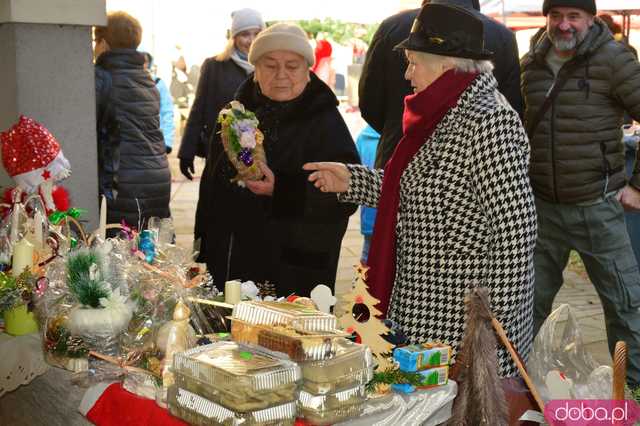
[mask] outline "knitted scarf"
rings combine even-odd
[[[451,108],[455,106],[460,96],[476,77],[476,73],[462,73],[449,70],[442,75],[429,86],[420,92],[406,97],[403,118],[403,136],[385,167],[376,220],[367,264],[370,268],[367,275],[367,281],[372,295],[381,302],[376,306],[386,317],[395,277],[396,257],[396,233],[397,215],[400,199],[400,182],[403,173],[415,155],[432,134],[439,123]]]
[[[248,62],[248,55],[242,52],[236,48],[233,51],[230,57],[232,61],[242,68],[246,73],[248,75],[254,72],[254,66]]]

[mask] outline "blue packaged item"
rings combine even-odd
[[[393,358],[399,365],[400,370],[406,372],[415,372],[430,368],[436,367],[449,364],[451,357],[451,348],[449,345],[430,343],[414,345],[396,348],[393,353]]]
[[[391,387],[395,392],[402,393],[410,393],[414,392],[416,388],[413,385],[404,383],[406,384],[392,384]]]

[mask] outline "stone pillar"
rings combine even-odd
[[[0,0],[0,132],[5,130],[15,123],[21,114],[31,117],[46,126],[60,143],[64,153],[71,163],[72,175],[63,184],[68,190],[72,199],[72,206],[87,209],[82,218],[88,221],[84,227],[90,232],[98,225],[98,187],[94,71],[92,59],[92,25],[106,25],[106,0]],[[13,182],[2,169],[0,173],[0,183],[1,187],[14,186]]]

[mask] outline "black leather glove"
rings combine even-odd
[[[166,146],[166,154],[169,155],[172,151],[172,147]]]
[[[193,178],[192,174],[195,174],[194,162],[194,158],[188,159],[180,158],[180,170],[183,175],[189,180],[193,180]]]

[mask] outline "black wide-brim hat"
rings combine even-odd
[[[467,10],[454,6],[439,4],[427,4],[420,11],[413,24],[409,37],[393,48],[425,52],[445,56],[482,60],[492,59],[493,52],[484,49],[484,30],[482,21]]]

